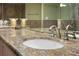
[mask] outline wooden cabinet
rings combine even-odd
[[[25,4],[15,4],[11,3],[13,4],[4,4],[4,8],[5,18],[20,18],[25,17]]]
[[[0,20],[2,17],[2,4],[0,4]]]
[[[4,56],[16,56],[16,55],[6,44],[2,43],[3,45],[3,49],[2,47],[3,51],[2,53],[3,55]]]
[[[4,55],[3,54],[3,47],[2,49],[3,45],[2,47],[2,42],[0,38],[0,56]]]
[[[16,17],[21,18],[25,18],[25,4],[21,3],[17,4],[15,4],[15,8],[18,16]]]
[[[14,18],[18,17],[17,12],[15,6],[15,4],[4,4],[4,11],[3,11],[4,13],[4,17],[7,18],[11,18],[16,17]]]
[[[1,37],[0,40],[0,56],[16,56],[17,54],[5,43],[2,39]]]
[[[0,2],[0,20],[2,18],[6,19],[11,18],[24,18],[25,16],[25,4],[21,3],[5,3],[1,4]],[[3,16],[2,17],[2,15],[3,15]]]

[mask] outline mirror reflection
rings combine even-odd
[[[78,24],[79,12],[79,4],[69,3],[25,3],[27,4],[23,3],[18,3],[20,4],[16,3],[11,3],[13,4],[7,3],[0,3],[0,26],[11,26],[11,18],[14,19],[12,18],[16,19],[17,18],[16,22],[16,26],[17,28],[19,27],[23,28],[21,27],[26,27],[31,29],[39,31],[46,32],[49,30],[50,26],[55,25],[59,28],[63,30],[65,30],[65,27],[69,24],[70,24],[74,27],[69,30],[79,30]],[[25,22],[24,19],[27,19]],[[4,22],[5,20],[6,22],[6,23]]]

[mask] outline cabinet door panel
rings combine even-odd
[[[0,38],[0,56],[16,56],[17,54],[7,45],[9,44],[7,44],[3,41],[1,37]]]
[[[17,13],[15,8],[15,4],[4,4],[4,10],[5,16],[4,14],[5,18],[12,18],[17,17]]]
[[[3,48],[1,38],[0,40],[0,56],[4,55],[3,54],[3,51],[2,46]]]
[[[3,56],[16,56],[16,54],[5,44],[3,44]]]
[[[0,20],[2,17],[2,4],[0,4]]]
[[[25,16],[25,4],[17,4],[14,3],[10,4],[4,4],[4,17],[7,18],[24,18]]]
[[[18,17],[19,18],[25,18],[25,4],[19,3],[20,4],[16,4],[15,6]]]

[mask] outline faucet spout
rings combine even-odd
[[[68,34],[72,34],[74,39],[76,39],[75,32],[71,33],[69,33],[69,28],[74,28],[70,25],[71,24],[67,25],[65,30],[64,37],[65,40],[69,40]]]
[[[56,25],[53,25],[49,27],[50,35],[51,33],[53,37],[58,36],[56,37],[61,38],[60,30],[57,26],[56,28]]]
[[[51,30],[56,28],[56,25],[53,25],[49,27],[49,31],[51,31]]]

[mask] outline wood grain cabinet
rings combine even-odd
[[[5,43],[2,39],[1,37],[0,40],[0,56],[16,56],[17,54]]]
[[[2,4],[0,4],[0,20],[2,17]]]
[[[20,18],[25,17],[25,5],[23,4],[4,4],[4,10],[5,18]]]
[[[6,19],[11,18],[24,18],[25,16],[25,4],[21,3],[5,3],[1,4],[0,2],[0,20],[2,18]]]
[[[4,12],[3,10],[5,18],[11,18],[19,16],[17,14],[17,12],[15,6],[15,4],[4,4]]]
[[[2,42],[0,38],[0,56],[4,55],[3,54],[3,47],[2,49],[3,45],[2,47]]]

